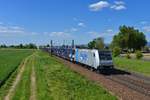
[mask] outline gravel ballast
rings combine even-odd
[[[106,77],[105,75],[99,74],[95,72],[91,71],[86,68],[83,67],[83,66],[76,64],[73,63],[63,59],[56,57],[59,59],[70,68],[74,71],[79,73],[80,74],[84,76],[90,80],[94,81],[101,85],[102,86],[112,94],[118,97],[119,100],[150,100],[150,97],[146,96],[145,95],[138,92],[129,88],[126,86],[118,83],[107,78]]]

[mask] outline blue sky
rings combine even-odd
[[[99,37],[104,37],[106,43],[110,43],[112,41],[112,37],[117,34],[119,26],[122,25],[134,26],[144,33],[150,42],[150,14],[149,12],[150,8],[149,3],[150,5],[150,0],[92,0],[0,0],[0,44],[11,44],[28,43],[32,42],[38,44],[46,44],[50,42],[50,40],[54,40],[55,44],[63,43],[64,40],[66,44],[71,44],[71,40],[74,39],[76,44],[83,44],[87,43],[94,38]]]

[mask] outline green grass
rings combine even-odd
[[[0,100],[4,100],[4,97],[8,92],[13,83],[13,82],[15,79],[19,71],[20,67],[18,68],[14,71],[10,77],[0,89]]]
[[[32,67],[33,57],[32,55],[27,61],[26,66],[25,64],[25,69],[23,73],[20,81],[16,88],[15,92],[13,96],[12,100],[29,100],[30,96],[30,81],[31,83],[30,77],[31,73],[32,69],[31,71]]]
[[[1,81],[5,79],[7,77],[8,77],[9,74],[18,67],[20,63],[24,58],[33,53],[33,50],[24,50],[10,49],[1,49],[0,52],[0,79]]]
[[[22,61],[22,65],[23,63],[23,59],[30,55],[35,51],[31,50],[25,50],[9,49],[1,49],[0,52],[0,62],[2,62],[3,60],[3,63],[0,63],[1,67],[0,65],[0,69],[1,69],[3,70],[0,70],[1,73],[0,74],[1,75],[5,76],[4,75],[8,76],[6,75],[8,74],[4,73],[4,70],[7,71],[10,71],[16,68],[16,69],[5,83],[5,85],[4,83],[0,89],[0,100],[3,100],[4,96],[9,92],[7,91],[11,88],[9,87],[13,85],[12,84],[16,77],[20,69],[20,67],[18,67]],[[2,64],[3,66],[4,62],[6,63],[5,67],[4,68],[6,69],[3,69],[3,68]]]
[[[116,100],[116,97],[111,95],[105,90],[94,82],[90,81],[76,73],[72,71],[67,67],[55,58],[47,56],[49,55],[40,51],[36,56],[35,68],[37,77],[37,87],[38,85],[37,92],[37,98],[40,100]]]
[[[131,71],[140,73],[145,75],[150,76],[150,62],[141,60],[133,59],[129,59],[117,57],[115,59],[114,57],[114,62],[117,67],[122,69],[126,69]]]
[[[34,61],[34,66],[36,74],[36,96],[37,100],[114,100],[118,99],[107,92],[107,91],[96,83],[92,81],[90,81],[84,77],[75,72],[74,72],[67,67],[61,62],[57,59],[53,57],[51,57],[46,53],[39,51],[36,52],[36,53],[29,58],[25,66],[25,69],[22,75],[21,80],[17,86],[12,97],[12,100],[29,100],[31,93],[31,80],[30,80],[32,65]],[[14,76],[19,72],[20,67],[19,67],[12,77],[10,81],[14,80]],[[0,93],[2,93],[2,95],[0,95],[1,96],[5,96],[4,95],[2,92],[5,88],[1,89],[3,90],[0,89]],[[6,84],[9,84],[9,82],[7,81],[8,83]],[[0,96],[0,100],[1,100],[1,97]]]

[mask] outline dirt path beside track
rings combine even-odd
[[[105,88],[109,91],[110,91],[110,93],[117,96],[119,100],[150,100],[150,98],[149,97],[142,94],[127,87],[123,85],[109,79],[105,76],[101,74],[97,74],[96,72],[93,72],[87,69],[80,65],[74,64],[73,63],[62,59],[57,57],[60,60],[70,68],[74,71],[79,73],[80,74],[84,76],[90,80],[97,82],[99,84]]]
[[[4,98],[4,100],[11,100],[11,97],[15,92],[16,87],[20,81],[23,73],[25,69],[26,64],[28,61],[29,57],[32,57],[30,56],[29,56],[26,58],[25,59],[21,64],[19,67],[20,67],[19,70],[18,74],[17,75],[15,80],[14,81],[7,94]]]
[[[35,65],[34,67],[35,57],[33,57],[32,60],[32,67],[31,80],[31,87],[30,85],[31,91],[30,100],[36,100],[36,80],[35,67],[34,69]]]

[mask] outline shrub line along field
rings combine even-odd
[[[33,99],[46,100],[68,100],[72,99],[77,100],[93,100],[97,99],[104,100],[116,100],[117,98],[108,93],[108,92],[94,82],[92,82],[88,80],[84,77],[74,72],[67,67],[54,57],[50,57],[47,53],[44,53],[40,51],[38,51],[31,56],[29,58],[25,64],[24,70],[21,75],[20,80],[16,86],[16,87],[11,95],[12,100],[29,100],[34,94],[35,98]],[[8,93],[8,91],[12,85],[16,78],[12,81],[11,86],[5,86],[7,90],[7,91],[3,89],[0,89],[0,93],[4,93],[2,92],[3,90],[5,94],[9,94]],[[34,73],[33,74],[33,70],[35,70],[35,77],[34,77],[36,80],[35,88],[31,86],[34,84],[34,83],[31,77]],[[19,67],[16,75],[10,77],[17,77],[17,76],[21,69]],[[9,78],[5,85],[10,85],[9,82],[12,79],[10,78]],[[1,94],[0,100],[5,96],[4,94],[2,96]]]

